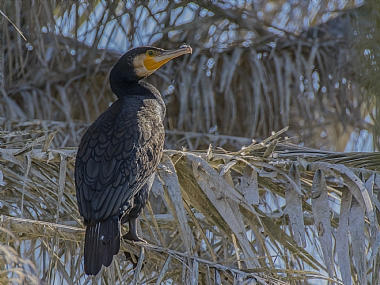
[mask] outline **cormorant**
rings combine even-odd
[[[118,98],[87,130],[81,140],[76,157],[75,170],[75,180],[78,206],[86,227],[84,251],[84,270],[87,275],[96,275],[100,270],[102,265],[109,266],[120,247],[120,225],[129,221],[129,232],[123,237],[136,241],[142,241],[137,232],[137,219],[145,205],[153,182],[156,169],[162,156],[164,141],[164,127],[163,123],[166,110],[164,102],[158,90],[150,84],[141,80],[150,75],[170,60],[179,56],[193,52],[190,46],[185,46],[172,50],[165,50],[154,47],[147,46],[132,49],[123,55],[111,70],[109,80],[112,91]]]

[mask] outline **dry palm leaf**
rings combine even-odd
[[[328,278],[319,271],[328,272],[329,280],[339,281],[339,271],[345,284],[361,282],[377,282],[376,275],[366,273],[366,269],[376,262],[377,251],[375,247],[378,234],[378,227],[375,217],[379,211],[373,205],[379,205],[378,196],[377,153],[342,153],[322,152],[279,142],[269,157],[265,155],[283,130],[260,143],[254,143],[237,152],[231,152],[215,149],[201,152],[166,150],[158,172],[159,181],[154,184],[149,206],[143,216],[141,225],[144,238],[150,243],[143,250],[137,245],[123,243],[123,249],[141,257],[135,270],[120,254],[109,268],[104,269],[100,275],[94,278],[100,282],[163,282],[168,281],[180,284],[193,280],[202,283],[222,281],[228,283],[253,280],[259,284],[279,284],[269,278],[270,274],[285,282],[294,282]],[[1,191],[1,202],[2,226],[9,229],[17,239],[21,241],[20,254],[35,263],[42,279],[49,282],[53,280],[65,280],[69,283],[86,279],[81,268],[83,235],[83,229],[77,208],[72,174],[75,149],[49,149],[42,151],[43,141],[28,148],[1,148],[0,169],[3,176]],[[3,235],[2,243],[8,244],[14,237]],[[333,248],[333,241],[342,239],[342,243]],[[346,202],[350,194],[356,202]]]

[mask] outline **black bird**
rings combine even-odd
[[[133,49],[124,54],[112,68],[109,79],[112,91],[118,98],[88,129],[83,136],[77,152],[75,167],[75,180],[78,205],[80,213],[84,218],[86,229],[84,251],[84,270],[87,275],[96,275],[100,270],[102,265],[109,266],[120,247],[120,225],[129,221],[129,232],[123,237],[136,241],[142,241],[137,232],[137,219],[145,205],[153,182],[156,169],[162,156],[164,141],[164,127],[163,123],[166,110],[164,102],[158,90],[150,84],[141,80],[150,75],[163,65],[173,58],[193,52],[190,46],[186,46],[173,50],[165,50],[148,46]]]

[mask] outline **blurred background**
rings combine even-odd
[[[1,9],[22,33],[24,38],[9,21],[2,17],[2,93],[0,111],[0,125],[3,130],[21,131],[30,129],[58,131],[52,143],[56,147],[77,146],[85,128],[115,100],[108,83],[109,71],[120,56],[132,47],[150,45],[168,49],[176,48],[185,43],[193,46],[193,54],[169,63],[148,79],[161,91],[167,105],[167,117],[166,121],[167,139],[166,148],[205,149],[211,141],[215,147],[238,149],[254,140],[263,139],[286,126],[291,126],[286,134],[294,143],[319,149],[336,151],[373,150],[378,148],[379,112],[377,97],[380,83],[377,60],[379,56],[379,4],[373,0],[363,5],[363,1],[293,1],[165,1],[119,2],[115,1],[61,2],[4,2]]]

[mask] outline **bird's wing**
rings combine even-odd
[[[160,110],[154,100],[144,100],[140,98],[129,98],[118,100],[91,125],[82,138],[77,155],[75,169],[75,174],[77,197],[80,213],[87,221],[94,220],[99,221],[115,215],[120,215],[124,208],[127,212],[133,203],[132,199],[136,192],[142,187],[158,165],[163,147],[164,131]]]

